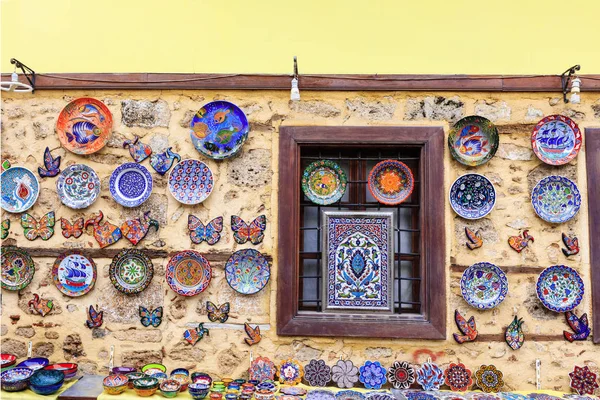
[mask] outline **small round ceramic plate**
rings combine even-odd
[[[84,255],[78,251],[70,251],[58,257],[54,263],[52,270],[52,277],[57,288],[64,294],[71,297],[77,297],[82,296],[89,292],[93,287],[96,281],[97,275],[96,265],[92,259]]]
[[[20,290],[28,286],[32,279],[35,273],[35,265],[32,259],[25,250],[10,246],[3,246],[1,249],[1,264],[2,268],[1,277],[1,286],[5,289],[15,291]]]
[[[225,271],[226,279],[231,288],[239,293],[247,295],[254,294],[263,289],[267,284],[270,278],[270,267],[268,261],[260,252],[253,249],[244,249],[236,252],[230,257],[225,266]]]
[[[294,386],[289,386],[285,385],[280,387],[279,391],[285,395],[292,396],[303,396],[307,394],[307,390],[305,388]]]
[[[16,365],[16,368],[23,367],[28,368],[35,371],[43,368],[49,365],[49,360],[46,358],[41,357],[37,357],[35,358],[30,358],[23,361]]]
[[[152,261],[143,251],[135,249],[124,249],[115,256],[112,261],[109,270],[110,279],[114,287],[122,293],[131,294],[139,293],[146,289],[151,282],[154,273]]]
[[[569,118],[561,115],[551,115],[540,120],[533,130],[531,138],[532,148],[537,157],[546,164],[553,165],[563,165],[571,161],[577,156],[582,144],[582,134],[577,124]]]
[[[75,164],[68,167],[62,171],[57,180],[56,185],[58,195],[62,203],[68,207],[75,209],[82,209],[88,207],[96,201],[100,193],[101,186],[99,178],[95,171],[89,166],[81,164]]]
[[[344,390],[340,391],[335,394],[336,400],[364,400],[366,399],[365,395],[355,390]]]
[[[323,389],[319,389],[317,390],[313,390],[309,391],[306,397],[306,400],[336,400],[335,394],[332,391]]]
[[[109,182],[110,193],[116,202],[126,207],[137,207],[146,201],[150,196],[153,186],[153,181],[150,172],[143,166],[134,162],[123,164],[115,169],[111,175]]]
[[[476,166],[481,165],[489,161],[495,154],[498,148],[499,142],[499,136],[497,128],[491,121],[483,117],[477,116],[468,116],[456,122],[449,132],[448,143],[450,152],[454,159],[463,164],[469,166]]]
[[[170,260],[166,268],[166,280],[171,289],[182,296],[193,296],[200,293],[205,290],[208,286],[212,277],[212,270],[208,261],[198,252],[191,250],[186,250],[176,253]]]
[[[304,193],[313,203],[321,205],[327,205],[332,204],[340,200],[343,196],[346,190],[347,182],[346,174],[338,164],[332,161],[326,160],[318,160],[308,165],[303,172],[302,181],[302,189]]]
[[[214,101],[203,106],[194,116],[190,125],[191,131],[190,135],[192,142],[197,150],[208,157],[219,160],[228,158],[240,151],[248,136],[249,130],[249,126],[247,118],[243,111],[236,105],[232,103],[224,101]]]
[[[384,160],[375,165],[370,172],[368,179],[368,188],[373,197],[380,203],[388,205],[397,205],[403,202],[412,194],[414,187],[414,179],[411,169],[405,164],[396,160]]]
[[[251,361],[249,371],[249,379],[254,380],[262,381],[269,380],[273,380],[275,376],[276,372],[276,368],[274,363],[268,358],[260,356]]]
[[[501,303],[505,298],[508,292],[508,281],[504,272],[495,265],[487,262],[481,262],[473,265],[466,269],[463,274],[460,283],[462,295],[466,302],[473,307],[480,309],[492,309]]]
[[[584,294],[584,284],[579,274],[573,269],[567,266],[561,265],[556,265],[544,269],[538,278],[536,286],[537,296],[545,307],[556,312],[562,312],[571,311],[580,304]]]
[[[463,218],[468,219],[478,219],[483,217],[490,213],[494,207],[496,199],[496,192],[494,186],[485,176],[471,173],[463,175],[455,180],[450,189],[449,198],[451,206],[456,213]]]
[[[214,186],[214,181],[212,172],[206,164],[198,160],[188,159],[179,162],[169,173],[168,184],[168,188],[173,197],[182,204],[192,205],[201,203],[208,198],[212,191]]]
[[[6,170],[0,175],[1,189],[1,198],[0,203],[3,210],[12,213],[20,213],[25,211],[32,207],[37,200],[40,190],[38,181],[35,175],[28,169],[17,165]]]
[[[574,217],[580,209],[581,203],[581,196],[578,188],[576,184],[568,178],[561,176],[549,176],[539,181],[532,191],[531,200],[534,210],[539,217],[548,222],[555,223],[562,223],[568,221]]]
[[[0,366],[1,368],[5,368],[15,364],[16,360],[16,356],[12,354],[7,353],[4,353],[0,354]]]
[[[64,148],[76,154],[83,155],[91,154],[100,150],[106,145],[110,137],[113,122],[112,115],[107,107],[101,101],[91,98],[79,98],[69,103],[61,112],[57,120],[56,129],[60,142]]]

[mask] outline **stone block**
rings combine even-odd
[[[144,365],[150,363],[162,363],[163,356],[161,351],[153,350],[135,350],[131,351],[126,351],[122,353],[121,360],[121,365],[128,366],[132,366],[139,369]]]
[[[25,338],[30,338],[34,336],[36,332],[34,328],[31,326],[18,326],[15,331],[15,335],[20,336],[27,337]]]
[[[337,117],[341,114],[341,110],[333,105],[323,101],[317,100],[304,101],[289,101],[288,105],[289,105],[290,110],[300,113],[306,114],[310,114],[325,118]]]
[[[600,119],[600,103],[596,103],[598,104],[593,104],[591,107],[594,113],[594,117],[597,119]]]
[[[229,183],[239,186],[254,188],[269,185],[273,174],[271,166],[271,151],[266,149],[253,149],[244,151],[237,157],[227,163],[227,179]]]
[[[553,175],[559,175],[564,176],[568,178],[577,183],[577,166],[570,163],[565,165],[559,166],[552,166],[545,164],[540,164],[535,168],[530,171],[527,175],[528,187],[528,192],[530,193],[540,180],[548,176]]]
[[[484,247],[486,243],[497,243],[499,240],[499,236],[494,222],[489,218],[484,218],[477,220],[466,220],[456,215],[454,224],[455,230],[455,235],[458,243],[466,243],[467,241],[465,230],[466,226],[474,232],[479,232],[484,241]]]
[[[123,100],[121,103],[122,123],[129,127],[153,128],[158,127],[168,127],[170,121],[171,113],[167,102],[163,100],[157,100],[153,101],[145,100]]]
[[[161,342],[162,338],[162,331],[158,329],[140,329],[132,328],[134,329],[118,330],[112,332],[112,337],[117,340],[124,341],[131,341],[141,343],[146,343],[150,342],[157,343]]]
[[[81,338],[79,334],[71,334],[66,336],[63,344],[63,348],[64,356],[65,360],[69,361],[86,355]]]
[[[242,351],[238,349],[233,346],[232,345],[229,349],[223,350],[217,353],[218,368],[220,376],[227,376],[231,375],[235,371],[238,366],[247,361],[248,357],[248,351]]]
[[[510,143],[501,143],[498,148],[496,156],[503,159],[517,161],[529,161],[534,158],[534,154],[530,147],[522,146]]]
[[[27,345],[25,342],[18,340],[8,338],[2,340],[1,344],[2,352],[5,353],[14,354],[18,358],[22,358],[27,356]]]
[[[537,122],[544,117],[544,112],[541,110],[534,107],[530,105],[527,109],[525,117],[525,120],[531,122]]]
[[[444,120],[451,123],[455,122],[464,116],[464,102],[460,98],[456,96],[449,98],[441,96],[431,96],[423,98],[410,98],[406,101],[404,120],[422,120],[426,119],[439,120]]]
[[[384,97],[383,100],[370,100],[363,97],[357,97],[353,99],[346,99],[346,108],[352,113],[357,115],[362,118],[370,120],[388,120],[393,118],[397,105],[395,100],[390,97]]]
[[[32,347],[32,353],[33,357],[42,357],[49,358],[53,353],[54,355],[55,348],[54,344],[49,342],[37,342],[39,343],[35,343]]]
[[[109,281],[101,290],[101,294],[98,298],[98,305],[103,312],[105,322],[124,323],[139,323],[139,306],[141,305],[147,308],[155,308],[164,304],[164,291],[162,288],[162,283],[153,278],[153,280],[147,288],[142,292],[134,296],[124,294],[115,289]]]
[[[55,331],[46,331],[44,335],[47,339],[58,339],[59,337],[59,333]]]
[[[483,100],[478,100],[475,105],[475,114],[486,118],[492,121],[507,120],[511,120],[511,109],[505,101]]]
[[[187,362],[194,361],[199,363],[205,360],[207,352],[199,346],[190,346],[188,342],[181,340],[174,345],[167,353],[169,358],[174,360]]]
[[[51,129],[47,126],[37,121],[33,122],[32,126],[36,140],[41,140],[47,138],[50,133],[51,133]]]

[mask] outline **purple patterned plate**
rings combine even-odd
[[[579,274],[572,268],[562,265],[556,265],[544,269],[538,278],[536,286],[537,296],[545,307],[556,312],[564,312],[573,310],[581,301],[584,294],[584,284]]]
[[[270,267],[266,258],[259,252],[253,249],[243,249],[234,253],[227,262],[225,266],[225,271],[226,279],[231,288],[239,293],[247,295],[254,294],[263,289],[267,284],[270,278]]]
[[[306,397],[306,400],[336,400],[335,394],[331,391],[327,390],[310,390]]]
[[[197,204],[201,203],[208,198],[212,191],[214,186],[214,180],[212,172],[206,164],[198,160],[187,159],[181,161],[173,168],[169,174],[168,183],[168,188],[173,197],[181,203],[191,205]]]
[[[126,207],[136,207],[142,204],[149,198],[153,188],[153,181],[150,172],[143,166],[134,162],[123,164],[115,169],[111,175],[109,182],[109,187],[111,195],[116,202]]]

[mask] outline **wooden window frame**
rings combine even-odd
[[[279,218],[277,291],[277,335],[426,339],[439,340],[446,339],[446,277],[445,232],[444,147],[445,137],[443,127],[421,127],[377,126],[361,127],[289,126],[280,128],[279,141],[279,187],[278,196]],[[300,266],[299,253],[300,200],[301,182],[300,147],[311,145],[360,145],[366,144],[421,146],[421,173],[422,195],[420,199],[421,213],[421,246],[422,250],[421,291],[422,310],[420,314],[387,315],[383,316],[330,314],[315,312],[298,311],[299,270]]]
[[[590,241],[590,257],[592,292],[592,303],[593,341],[596,344],[600,344],[600,205],[597,200],[600,199],[600,128],[585,128],[586,154],[587,183],[588,187],[588,206],[589,218],[588,222]]]

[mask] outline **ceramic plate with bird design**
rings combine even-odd
[[[456,122],[449,132],[448,143],[449,148],[452,155],[457,161],[465,165],[472,166],[476,166],[481,165],[489,161],[495,154],[498,148],[499,142],[499,135],[496,126],[489,120],[483,117],[477,116],[468,116]]]
[[[113,121],[111,113],[104,103],[96,99],[90,98],[79,98],[68,104],[61,112],[57,120],[56,129],[60,142],[64,148],[76,154],[83,155],[91,154],[97,152],[105,146],[109,139],[111,134]]]
[[[508,281],[504,272],[495,265],[487,262],[481,262],[473,265],[466,269],[462,276],[460,283],[462,295],[466,302],[472,306],[479,309],[492,309],[501,303],[505,298],[508,292]]]

